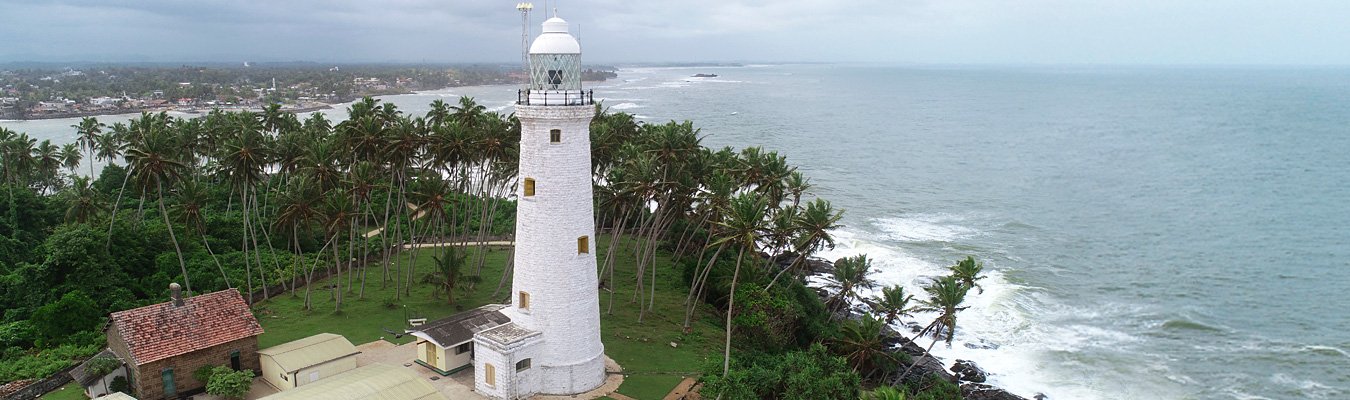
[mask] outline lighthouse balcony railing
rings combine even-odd
[[[518,91],[517,105],[544,106],[565,106],[594,105],[593,91],[589,90],[541,90],[523,89]]]

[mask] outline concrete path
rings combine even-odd
[[[668,394],[664,398],[663,400],[683,400],[687,398],[697,381],[696,378],[686,377]]]
[[[416,342],[398,345],[382,340],[356,346],[361,353],[357,355],[358,367],[376,362],[396,366],[404,366],[427,380],[449,399],[487,399],[473,390],[474,384],[474,376],[472,367],[447,376],[442,376],[430,369],[413,362],[416,358]],[[601,386],[589,392],[575,395],[561,396],[535,396],[531,399],[542,400],[587,400],[607,396],[622,400],[614,391],[623,383],[623,375],[621,367],[607,356],[606,361],[607,378]]]
[[[475,246],[482,245],[500,247],[509,247],[514,245],[514,242],[508,241],[488,241],[482,242],[472,241],[467,243],[461,242],[451,242],[429,243],[406,244],[401,247],[405,249],[418,248],[425,248],[451,246]]]

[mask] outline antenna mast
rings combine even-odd
[[[529,61],[528,57],[529,49],[529,35],[530,31],[529,26],[529,14],[533,7],[533,4],[529,2],[522,2],[517,4],[516,9],[520,11],[522,15],[522,70],[524,74],[526,85],[530,80]]]

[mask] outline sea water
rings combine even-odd
[[[707,147],[758,145],[780,153],[812,179],[812,193],[847,211],[826,259],[867,253],[879,269],[875,279],[921,294],[921,285],[967,255],[983,262],[989,277],[967,299],[952,347],[939,342],[933,352],[949,364],[957,358],[974,360],[991,374],[990,381],[1025,397],[1042,392],[1055,399],[1350,399],[1350,230],[1350,69],[1306,68],[927,67],[862,65],[768,65],[712,68],[625,68],[615,80],[588,84],[611,110],[633,113],[649,123],[694,120]],[[432,100],[472,96],[493,111],[510,112],[516,88],[490,85],[383,97],[409,113],[426,113]],[[73,141],[73,120],[4,122],[0,125],[58,142]],[[920,313],[902,324],[928,324],[933,316]],[[692,78],[695,73],[718,74],[716,78]]]

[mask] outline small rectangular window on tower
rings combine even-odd
[[[489,363],[484,363],[484,380],[486,385],[490,387],[495,387],[495,369],[494,365]]]
[[[550,132],[550,143],[560,143],[561,139],[561,129],[552,129]]]
[[[577,239],[578,250],[578,254],[585,254],[589,253],[589,236],[582,236]]]
[[[530,296],[528,292],[521,291],[519,294],[519,298],[518,305],[520,309],[528,310],[530,306]]]
[[[535,194],[535,180],[532,178],[524,178],[524,185],[523,192],[525,197],[534,196]]]
[[[530,358],[526,358],[516,363],[516,371],[518,372],[526,370],[530,368],[532,363]]]

